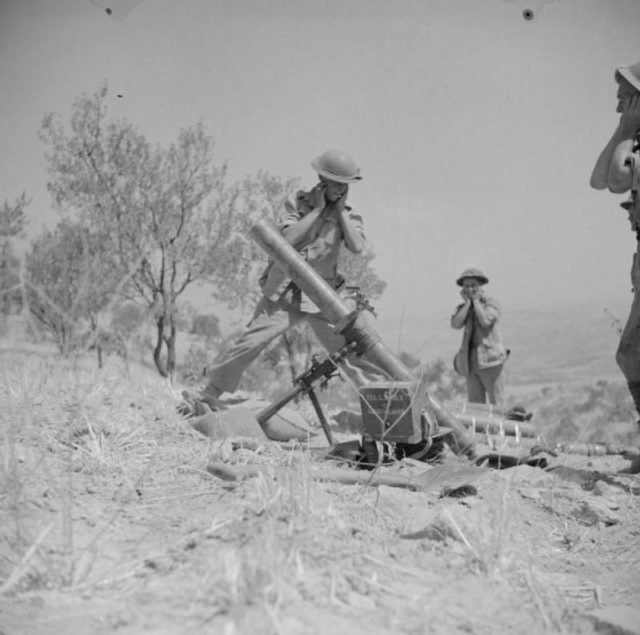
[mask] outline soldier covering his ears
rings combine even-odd
[[[464,270],[456,282],[461,288],[460,294],[463,300],[456,308],[451,318],[451,326],[455,329],[463,329],[463,337],[460,349],[454,359],[454,369],[466,379],[469,402],[496,404],[502,406],[504,399],[504,380],[502,374],[503,366],[509,354],[503,344],[498,325],[501,314],[500,302],[486,294],[483,287],[490,281],[479,269],[472,267]]]
[[[342,245],[354,253],[362,253],[366,246],[362,218],[346,203],[350,184],[361,180],[360,171],[353,159],[341,150],[328,150],[314,159],[310,164],[318,176],[318,183],[309,191],[299,190],[294,201],[286,201],[284,219],[279,228],[283,236],[305,259],[310,266],[334,289],[340,288],[345,282],[336,269]],[[184,395],[187,401],[202,401],[214,409],[220,407],[219,398],[222,393],[235,391],[245,370],[273,340],[301,322],[307,322],[329,353],[335,352],[346,344],[344,337],[336,332],[328,319],[275,262],[270,262],[259,280],[262,296],[247,327],[226,353],[209,369],[208,384],[196,395]],[[377,367],[361,357],[350,355],[344,362],[343,369],[357,385],[380,379],[384,375]]]
[[[620,113],[618,124],[612,136],[599,156],[592,173],[590,183],[591,187],[600,190],[606,189],[615,194],[630,192],[630,197],[620,205],[628,212],[631,226],[638,240],[636,251],[633,256],[631,279],[634,296],[628,320],[623,331],[616,355],[616,361],[626,379],[637,410],[640,415],[640,256],[640,198],[637,191],[640,186],[640,62],[629,66],[621,66],[616,69],[614,77],[618,87],[616,112]]]

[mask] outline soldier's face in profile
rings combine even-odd
[[[618,85],[617,96],[618,102],[616,110],[618,112],[622,112],[624,106],[628,99],[640,93],[632,85],[621,77],[620,77],[618,81]]]

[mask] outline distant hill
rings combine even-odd
[[[524,389],[561,383],[591,384],[599,379],[623,383],[624,379],[615,362],[615,352],[619,338],[617,327],[621,328],[626,321],[631,301],[630,296],[627,302],[594,303],[555,309],[517,309],[505,310],[502,321],[502,329],[506,346],[512,350],[507,369],[507,381],[512,388],[519,386]],[[402,320],[380,319],[376,327],[385,344],[395,352],[405,351],[426,363],[441,359],[451,362],[460,343],[461,333],[450,328],[447,313],[440,321],[420,315],[405,315]],[[10,347],[19,340],[24,344],[25,336],[17,317],[13,316],[0,331],[3,347]],[[201,346],[202,342],[182,333],[178,339],[178,362],[184,359],[191,345]],[[141,354],[145,362],[151,363],[150,351]]]
[[[558,309],[522,309],[505,311],[502,322],[502,330],[505,342],[511,353],[508,369],[508,380],[511,385],[528,385],[565,382],[589,382],[601,379],[617,381],[623,379],[615,363],[615,352],[619,337],[616,326],[622,327],[626,320],[631,301],[627,303],[594,303]],[[461,333],[450,328],[446,318],[439,324],[419,316],[405,316],[401,325],[379,323],[379,331],[386,344],[394,351],[404,350],[427,362],[439,358],[452,359],[461,339]]]

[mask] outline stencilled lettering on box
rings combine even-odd
[[[422,416],[427,397],[424,391],[420,394],[418,382],[398,382],[391,381],[364,385],[360,390],[361,394],[360,398],[364,432],[375,440],[393,442],[416,443],[422,439],[424,434]]]

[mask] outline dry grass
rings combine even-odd
[[[16,601],[23,597],[62,591],[68,599],[85,597],[83,606],[118,613],[115,621],[126,634],[148,629],[168,632],[273,633],[504,632],[514,628],[528,632],[572,632],[574,612],[587,607],[588,582],[551,580],[538,560],[558,545],[551,538],[568,519],[550,520],[518,495],[518,485],[503,477],[480,483],[480,496],[457,500],[383,487],[375,489],[314,480],[312,468],[318,461],[309,453],[266,444],[256,450],[233,451],[194,433],[174,411],[181,390],[149,372],[111,360],[99,373],[89,359],[65,360],[36,354],[3,353],[0,373],[2,424],[0,435],[0,595]],[[227,484],[212,478],[204,469],[209,459],[224,456],[232,463],[268,464],[270,471],[240,484]],[[586,546],[591,536],[576,523],[571,528]],[[509,596],[512,609],[504,609],[504,598]]]
[[[157,385],[151,392],[142,385],[142,394],[138,396],[145,406],[136,406],[122,376],[122,368],[116,367],[97,373],[82,360],[64,360],[36,355],[5,354],[0,377],[2,410],[1,487],[4,538],[15,553],[4,554],[1,571],[13,569],[5,581],[12,579],[11,589],[21,584],[23,588],[53,587],[75,585],[87,577],[91,552],[105,527],[98,527],[94,536],[80,540],[76,535],[76,518],[82,511],[79,507],[78,489],[86,490],[90,480],[99,488],[102,479],[118,480],[118,497],[126,501],[141,487],[159,452],[158,434],[149,434],[148,414],[164,406],[157,399]],[[53,519],[45,525],[46,532],[38,524],[38,509],[51,510]],[[115,511],[105,523],[110,525],[119,512]],[[21,552],[25,553],[19,562],[15,557]]]

